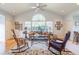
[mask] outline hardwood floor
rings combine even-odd
[[[14,39],[7,39],[5,45],[6,43],[6,51],[8,51],[16,45],[16,43]]]

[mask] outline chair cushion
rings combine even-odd
[[[61,48],[62,44],[62,43],[57,42],[53,41],[49,43],[51,44],[50,45],[56,49],[60,50],[59,49]]]

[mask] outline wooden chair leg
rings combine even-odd
[[[48,48],[49,50],[51,46],[49,44]]]
[[[27,43],[27,47],[29,48],[28,41]]]
[[[20,48],[19,47],[21,46],[17,45],[17,48],[19,51],[20,54]]]
[[[63,51],[66,52],[72,52],[70,51],[65,50],[65,49],[64,47]]]
[[[33,40],[31,40],[31,47],[33,44]]]
[[[60,56],[62,54],[60,50]]]

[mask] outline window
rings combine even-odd
[[[52,21],[47,21],[46,23],[48,31],[48,32],[52,32],[53,30],[53,25]]]
[[[41,31],[42,30],[43,31],[44,30],[45,22],[34,22],[33,20],[32,25],[32,31]]]
[[[46,19],[44,15],[40,14],[37,14],[33,16],[31,21],[26,21],[25,24],[25,28],[26,26],[28,31],[32,31],[41,32],[39,31],[46,32],[52,32],[53,30],[53,25],[52,27],[53,23],[52,21],[46,21]]]
[[[33,16],[32,21],[32,31],[45,31],[45,27],[44,29],[45,25],[45,16],[44,16],[41,14],[37,14]]]
[[[74,22],[75,28],[74,26],[74,31],[79,31],[79,14],[77,14],[73,16]]]
[[[45,21],[45,17],[41,14],[37,14],[33,16],[32,21]]]
[[[23,27],[27,27],[27,31],[30,32],[31,30],[31,21],[27,21],[26,23],[25,21],[25,26]]]

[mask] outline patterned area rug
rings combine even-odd
[[[24,52],[20,53],[8,53],[11,55],[55,55],[53,53],[48,50],[38,49],[31,49],[33,50],[29,49]],[[62,52],[62,55],[75,55],[71,52]],[[57,52],[57,54],[58,54],[58,53]]]
[[[55,55],[46,48],[48,48],[47,43],[48,42],[41,42],[43,41],[39,42],[35,41],[37,42],[34,42],[32,46],[29,46],[31,47],[24,52],[20,53],[9,53],[7,54],[14,55]],[[62,52],[62,55],[75,55],[71,52]],[[58,54],[58,50],[57,52],[56,50],[51,48],[52,51]],[[66,51],[68,51],[67,48]]]

